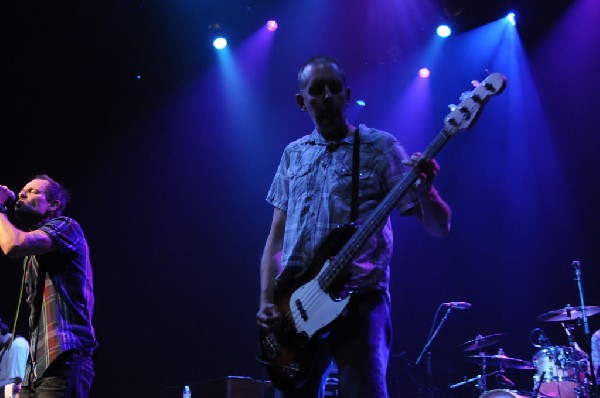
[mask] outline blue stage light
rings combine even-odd
[[[438,36],[445,38],[451,35],[451,30],[449,26],[445,25],[440,25],[439,27],[438,25],[437,32]]]
[[[218,37],[213,41],[213,45],[216,49],[220,50],[226,47],[227,45],[227,41],[226,39],[222,37]]]
[[[509,22],[514,26],[516,25],[516,23],[515,14],[511,12],[506,17]]]

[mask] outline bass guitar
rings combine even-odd
[[[19,398],[19,393],[16,393],[14,390],[14,383],[10,383],[10,384],[5,385],[3,391],[4,389],[4,398]]]
[[[384,199],[359,227],[353,224],[341,225],[327,238],[315,255],[310,266],[303,272],[294,274],[286,269],[278,276],[275,289],[275,304],[283,316],[281,324],[271,329],[259,329],[260,355],[258,359],[265,367],[274,387],[284,389],[301,386],[309,374],[319,340],[328,330],[332,323],[342,312],[348,303],[352,293],[340,293],[340,287],[344,280],[345,269],[361,248],[374,232],[381,228],[398,201],[420,177],[412,168],[390,191]],[[422,159],[431,160],[458,131],[472,127],[490,97],[501,93],[506,85],[506,78],[498,72],[489,75],[470,92],[462,93],[460,105],[450,105],[451,111],[444,119],[444,126],[423,153]]]

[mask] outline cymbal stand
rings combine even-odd
[[[481,374],[483,375],[478,381],[477,385],[480,392],[480,394],[482,394],[487,391],[487,381],[486,376],[487,378],[486,371],[487,366],[485,358],[483,362],[481,365]],[[479,350],[479,355],[483,356],[486,354],[485,353],[482,349],[480,352]],[[495,373],[490,374],[491,375]]]
[[[449,389],[453,389],[470,383],[477,382],[477,387],[481,394],[485,393],[487,390],[486,382],[486,378],[493,375],[500,374],[504,372],[504,370],[498,370],[487,374],[483,373],[466,380],[450,385],[449,384]],[[481,366],[484,367],[486,366]]]
[[[584,326],[585,344],[585,348],[588,353],[591,345],[591,335],[588,322],[584,300],[584,296],[582,283],[581,270],[581,264],[579,260],[574,260],[572,263],[575,273],[575,281],[577,282],[580,298],[581,309],[583,326]],[[592,356],[590,352],[589,358],[591,373],[591,398],[599,398],[599,394],[597,382],[592,360]]]

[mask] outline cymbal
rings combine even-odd
[[[541,321],[565,321],[579,319],[583,318],[582,310],[585,308],[586,314],[587,316],[591,316],[600,313],[600,306],[586,306],[584,307],[568,307],[558,310],[550,311],[539,315],[537,319]]]
[[[495,334],[484,336],[478,335],[474,340],[466,341],[457,347],[463,351],[469,351],[480,350],[480,349],[497,343],[501,341],[505,338],[506,334],[504,333]]]
[[[534,369],[534,365],[530,362],[515,358],[511,358],[504,355],[473,355],[467,357],[467,361],[477,364],[482,365],[504,368],[521,369]]]

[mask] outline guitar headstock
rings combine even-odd
[[[481,110],[491,96],[500,94],[506,86],[506,80],[505,76],[499,73],[492,73],[486,77],[483,81],[477,84],[474,90],[461,94],[461,103],[455,106],[451,105],[451,111],[444,120],[445,124],[444,132],[448,135],[453,135],[459,130],[472,127],[480,114]]]

